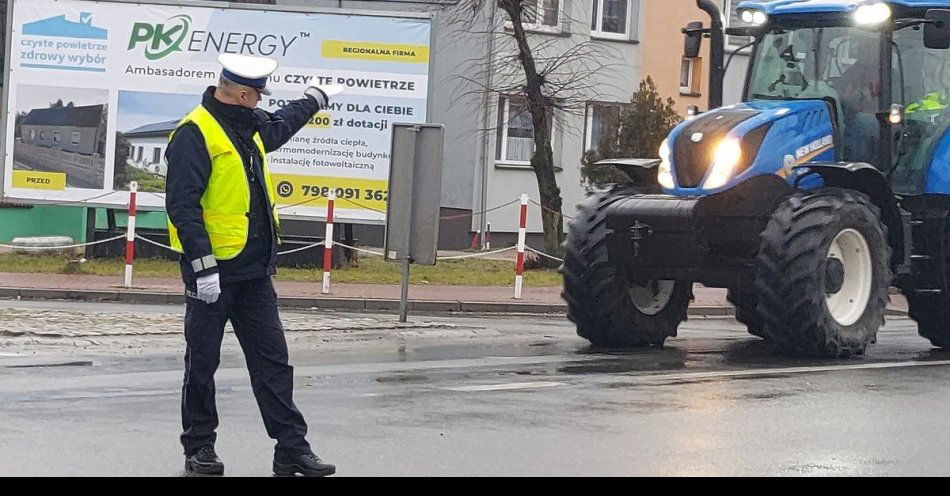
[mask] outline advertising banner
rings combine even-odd
[[[385,219],[393,122],[420,123],[426,122],[430,56],[430,19],[426,17],[305,12],[209,6],[205,3],[181,5],[70,0],[13,0],[5,106],[3,197],[20,201],[84,203],[91,206],[125,206],[129,182],[138,181],[140,208],[162,209],[168,164],[163,159],[169,135],[185,115],[198,104],[205,89],[216,84],[220,73],[218,54],[229,53],[273,57],[280,65],[267,84],[274,94],[262,97],[261,108],[273,111],[300,97],[308,85],[342,84],[346,89],[281,149],[269,155],[281,215],[293,218],[323,218],[329,192],[337,194],[336,215],[347,222],[383,223]]]

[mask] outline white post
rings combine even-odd
[[[523,276],[524,256],[525,252],[526,230],[526,223],[528,199],[528,194],[522,194],[521,199],[520,218],[517,251],[515,286],[514,299],[522,299]]]
[[[330,294],[330,275],[332,264],[332,254],[334,230],[333,226],[334,222],[333,218],[335,201],[335,191],[331,190],[328,197],[328,206],[324,245],[323,276],[322,294]]]
[[[130,288],[132,284],[134,257],[135,226],[136,214],[136,195],[138,186],[135,180],[130,183],[130,189],[128,209],[128,215],[126,241],[127,239],[125,256],[126,260],[124,279],[124,288]]]

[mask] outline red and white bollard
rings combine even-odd
[[[528,194],[521,194],[521,200],[520,219],[518,239],[514,298],[520,300],[522,296],[524,257],[525,252],[526,228],[528,198]]]
[[[324,248],[323,269],[323,277],[322,294],[330,294],[330,275],[332,264],[333,234],[334,236],[333,222],[335,199],[335,191],[330,191],[328,198],[328,202]]]
[[[134,263],[136,204],[136,198],[138,185],[135,180],[130,183],[130,188],[126,240],[124,285],[126,289],[132,287],[133,267]]]

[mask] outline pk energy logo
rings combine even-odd
[[[176,51],[182,51],[181,45],[188,35],[192,20],[190,16],[183,14],[170,17],[165,23],[156,24],[146,23],[135,23],[131,33],[128,50],[132,50],[141,44],[145,44],[145,55],[147,59],[152,61],[160,59]]]

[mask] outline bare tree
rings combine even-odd
[[[487,58],[469,60],[475,71],[457,76],[466,82],[472,91],[485,95],[522,98],[532,121],[534,150],[530,163],[536,177],[539,191],[544,235],[544,252],[561,255],[564,235],[561,191],[556,181],[552,136],[556,126],[570,127],[568,116],[584,116],[587,102],[603,99],[603,91],[610,87],[593,85],[593,76],[614,71],[615,52],[606,44],[593,42],[588,38],[578,43],[562,36],[533,32],[527,24],[536,24],[553,9],[558,17],[557,25],[574,22],[569,12],[560,12],[558,0],[460,0],[449,23],[461,27],[468,33],[499,37],[500,41]],[[524,22],[533,19],[536,23]]]

